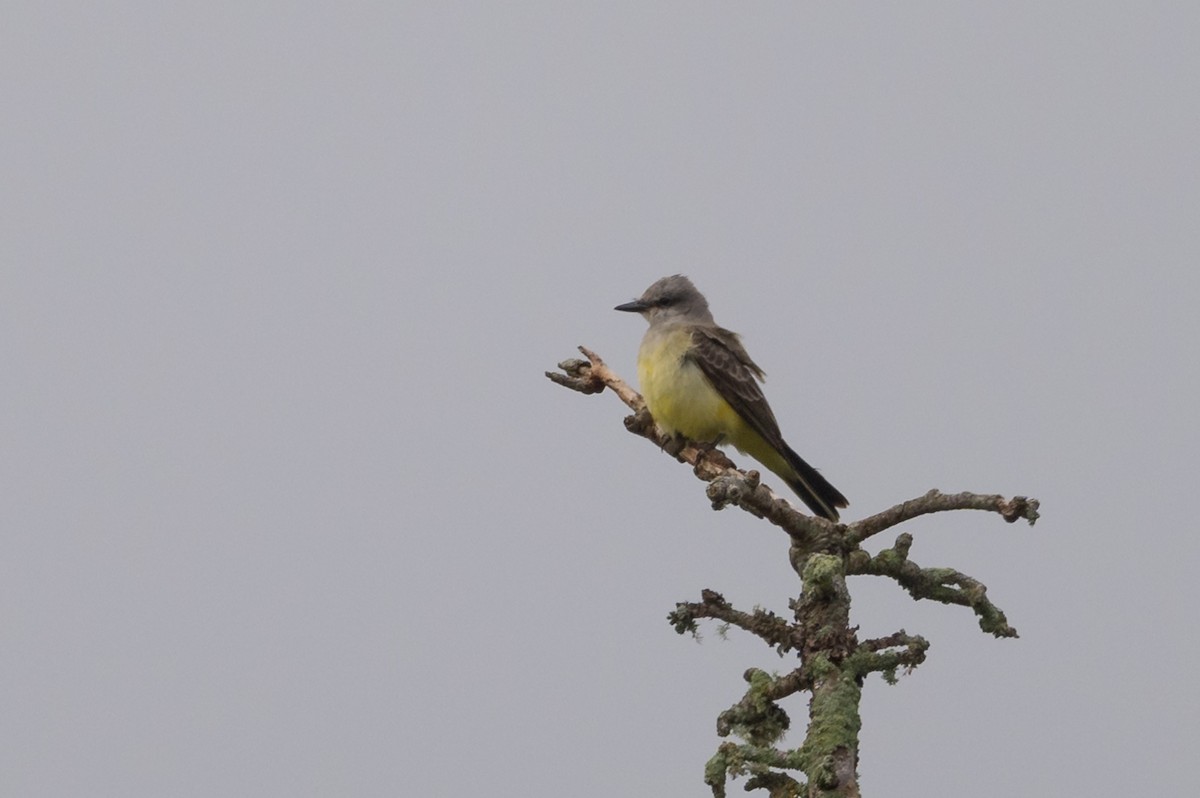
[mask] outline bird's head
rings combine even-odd
[[[698,323],[713,321],[706,299],[685,275],[675,275],[661,278],[650,286],[638,299],[616,306],[615,311],[638,312],[652,324],[676,320]]]

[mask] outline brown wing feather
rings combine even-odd
[[[733,332],[718,327],[710,329],[696,329],[693,333],[693,347],[688,356],[693,359],[714,387],[742,418],[774,448],[781,451],[785,446],[778,423],[758,383],[766,375],[750,358]]]
[[[757,382],[765,376],[762,371],[749,357],[735,333],[715,327],[708,329],[696,329],[693,334],[693,348],[687,357],[692,358],[715,388],[734,410],[788,462],[793,473],[780,475],[814,513],[834,522],[838,521],[839,516],[836,508],[848,506],[846,498],[818,472],[784,442],[777,422]]]

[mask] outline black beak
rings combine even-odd
[[[616,306],[613,310],[628,312],[642,312],[649,309],[650,306],[639,299]]]

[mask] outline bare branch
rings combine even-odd
[[[564,374],[545,372],[545,376],[560,385],[588,394],[599,393],[606,387],[613,391],[628,407],[636,412],[642,410],[645,405],[642,397],[608,367],[606,363],[594,352],[581,345],[578,350],[588,358],[587,362],[577,359],[566,360],[557,364]]]
[[[696,620],[708,618],[719,620],[738,627],[758,636],[777,649],[780,654],[800,647],[791,624],[771,611],[756,609],[751,613],[734,609],[723,596],[715,591],[705,589],[701,593],[702,601],[697,603],[692,602],[678,603],[675,610],[667,616],[678,634],[695,633],[697,629]]]
[[[742,471],[723,453],[711,446],[662,435],[645,407],[644,399],[622,379],[592,350],[579,346],[580,350],[589,360],[570,359],[558,364],[564,373],[546,372],[546,376],[557,384],[585,393],[597,393],[608,387],[635,413],[624,420],[629,431],[653,442],[681,462],[690,463],[697,478],[710,483],[708,494],[715,510],[732,504],[783,529],[806,550],[821,550],[837,537],[840,549],[850,551],[867,538],[891,527],[925,514],[955,510],[971,509],[997,512],[1009,523],[1024,518],[1032,525],[1038,518],[1037,499],[968,493],[944,494],[936,490],[849,525],[837,525],[802,512],[761,483],[758,471]]]
[[[805,549],[817,550],[830,541],[839,526],[806,514],[762,484],[758,471],[739,469],[724,453],[712,446],[662,435],[646,408],[643,398],[609,368],[595,352],[581,346],[580,350],[589,360],[570,359],[558,364],[564,373],[545,372],[546,376],[557,384],[587,394],[597,393],[608,387],[635,413],[625,419],[625,429],[652,442],[679,461],[693,466],[693,474],[710,485],[707,492],[715,510],[734,505],[783,529]]]
[[[935,489],[918,498],[909,500],[882,512],[849,525],[846,536],[849,544],[856,545],[873,535],[908,520],[927,514],[958,510],[983,510],[999,513],[1009,524],[1024,517],[1032,526],[1038,518],[1039,501],[1017,496],[1010,500],[998,495],[984,495],[965,492],[954,494],[944,494]]]

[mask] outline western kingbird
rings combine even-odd
[[[758,384],[766,375],[749,357],[737,334],[716,325],[705,298],[684,275],[664,277],[651,285],[639,299],[617,306],[616,310],[640,313],[650,324],[639,349],[637,368],[641,390],[651,415],[667,435],[680,435],[700,443],[714,444],[729,443],[779,476],[815,514],[835,522],[840,518],[836,509],[848,506],[845,497],[785,443],[774,415]]]

